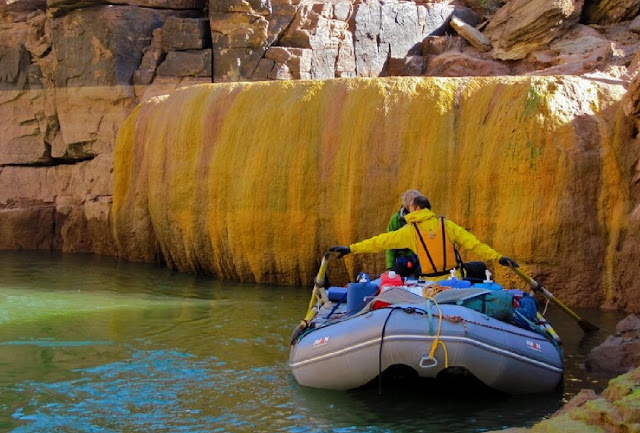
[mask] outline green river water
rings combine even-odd
[[[583,364],[587,352],[610,335],[624,314],[577,310],[602,330],[585,336],[574,321],[550,306],[547,316],[564,340],[566,371],[564,389],[554,394],[521,397],[469,396],[459,390],[432,390],[428,385],[407,391],[388,389],[379,396],[376,388],[344,392],[316,390],[298,386],[287,368],[290,332],[305,312],[311,287],[297,288],[223,282],[204,277],[176,273],[151,265],[127,263],[108,257],[43,253],[0,252],[0,432],[293,432],[479,432],[515,427],[528,427],[554,412],[582,388],[604,389],[608,378],[586,372]]]

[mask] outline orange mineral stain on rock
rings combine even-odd
[[[505,255],[515,258],[529,273],[546,276],[545,285],[571,303],[588,287],[593,287],[590,306],[613,296],[616,268],[615,249],[624,230],[628,204],[624,187],[631,165],[624,160],[624,118],[616,116],[624,90],[622,86],[574,77],[415,78],[341,79],[322,81],[268,82],[202,85],[183,89],[139,107],[120,129],[115,154],[115,190],[113,204],[113,230],[121,256],[133,260],[148,260],[160,255],[171,267],[184,271],[205,273],[228,279],[309,286],[323,252],[334,244],[348,244],[384,231],[391,214],[398,208],[400,192],[413,187],[428,195],[435,211],[450,218]],[[328,272],[333,283],[341,284],[361,271],[382,272],[384,265],[383,253],[332,261]],[[503,277],[507,272],[490,264]]]

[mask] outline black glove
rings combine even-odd
[[[351,253],[350,247],[346,246],[334,246],[329,249],[329,251],[338,253],[338,258],[341,258]]]
[[[499,260],[499,264],[504,265],[502,266],[512,267],[516,268],[519,267],[518,263],[516,262],[512,259],[506,256],[502,256]]]

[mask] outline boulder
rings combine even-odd
[[[488,17],[494,14],[505,2],[504,0],[466,0],[465,4],[485,17]]]
[[[345,31],[343,34],[345,38],[338,41],[338,53],[335,66],[335,77],[340,78],[356,77],[356,61],[353,41],[350,33]]]
[[[0,20],[0,119],[2,119],[2,132],[0,136],[0,164],[35,164],[44,162],[47,158],[47,148],[44,141],[49,139],[48,134],[55,130],[57,121],[46,114],[45,102],[47,98],[41,82],[42,68],[33,61],[41,62],[40,58],[34,59],[35,55],[30,52],[30,47],[40,55],[40,50],[36,48],[34,40],[40,32],[44,33],[43,12],[35,12],[28,15],[33,18],[6,25]]]
[[[578,24],[563,36],[553,41],[547,49],[534,52],[529,55],[523,63],[528,70],[535,70],[538,75],[581,75],[599,68],[603,68],[610,60],[613,54],[613,44],[597,31],[590,27]]]
[[[627,372],[640,366],[640,318],[635,315],[629,315],[616,326],[616,333],[608,338],[601,344],[592,350],[587,357],[586,365],[589,370],[616,374],[621,374]]]
[[[426,69],[427,65],[427,58],[424,56],[407,56],[404,60],[404,64],[400,75],[405,76],[418,76],[422,75]]]
[[[311,50],[311,78],[336,78],[338,69],[343,73],[355,73],[354,51],[352,35],[348,30],[349,25],[346,21],[335,17],[348,18],[350,10],[343,7],[336,14],[334,6],[330,3],[316,3],[300,6],[291,24],[279,40],[279,45]]]
[[[285,34],[285,33],[291,24],[296,14],[299,7],[285,2],[281,3],[272,2],[271,7],[271,13],[266,17],[268,21],[267,40],[269,46],[276,44],[280,37]],[[334,10],[341,10],[340,4],[334,6]]]
[[[267,46],[269,21],[261,15],[252,12],[248,13],[244,12],[224,13],[210,12],[210,21],[212,36],[214,81],[242,81],[251,76],[266,51]]]
[[[438,55],[450,50],[460,52],[470,44],[466,40],[459,36],[427,36],[422,43],[422,56]]]
[[[0,26],[0,90],[21,90],[27,88],[27,67],[31,63],[30,54],[24,44],[28,40],[31,27],[28,22],[20,22],[5,26]]]
[[[47,4],[46,0],[0,0],[0,13],[5,12],[31,12],[40,9],[45,11]]]
[[[51,39],[50,30],[48,26],[47,16],[44,11],[39,10],[30,14],[26,22],[29,26],[26,40],[24,42],[25,47],[35,60],[35,62],[44,57],[50,52],[52,46]]]
[[[168,53],[165,60],[157,67],[157,74],[161,76],[165,76],[184,77],[188,76],[195,77],[211,77],[212,73],[211,67],[212,67],[211,49],[206,49],[202,50],[174,51]]]
[[[209,2],[209,11],[216,13],[244,13],[265,15],[269,15],[272,11],[271,1],[267,0],[217,0]]]
[[[211,35],[208,18],[182,18],[174,16],[169,16],[162,26],[161,45],[162,50],[166,53],[171,51],[190,50],[198,50],[210,47],[210,39]]]
[[[443,35],[448,27],[448,22],[455,8],[449,4],[440,3],[416,4],[412,2],[400,2],[396,1],[385,3],[376,1],[368,3],[362,3],[355,5],[354,19],[355,23],[354,44],[357,76],[378,76],[391,75],[401,70],[404,64],[404,57],[420,54],[422,40],[428,36]]]
[[[172,11],[129,6],[102,6],[84,9],[78,9],[58,18],[54,18],[51,24],[52,56],[54,67],[50,72],[51,86],[57,90],[53,93],[55,108],[60,127],[60,136],[52,142],[51,155],[57,158],[83,159],[104,152],[110,152],[115,131],[135,102],[135,96],[132,85],[134,73],[141,63],[143,50],[151,42],[153,30],[161,27],[167,17],[177,13]]]
[[[636,16],[630,24],[629,27],[629,29],[635,33],[640,33],[640,16]]]
[[[631,82],[627,92],[623,101],[625,114],[637,125],[640,127],[640,74],[637,73],[640,71],[640,51],[632,62],[631,66],[636,72],[635,78]]]
[[[267,61],[271,60],[273,64],[271,69],[265,77],[269,79],[307,79],[311,78],[312,59],[312,49],[282,47],[272,46],[267,51],[263,60]]]
[[[57,130],[55,124],[49,124],[44,112],[45,98],[45,91],[37,90],[9,91],[0,91],[0,118],[3,119],[2,136],[0,143],[0,165],[7,164],[36,164],[45,163],[50,160],[47,146],[45,142],[48,134]]]
[[[511,75],[512,71],[507,65],[489,58],[481,58],[475,55],[452,50],[436,56],[432,56],[428,61],[424,75],[431,76],[455,77],[474,76],[490,76]]]
[[[454,16],[451,19],[451,25],[456,31],[473,46],[482,52],[490,51],[492,47],[489,40],[486,36],[476,29],[462,20]]]
[[[152,83],[155,76],[158,65],[162,62],[165,53],[163,53],[161,46],[161,38],[162,33],[160,29],[155,29],[153,32],[153,37],[150,45],[143,49],[143,56],[139,67],[134,73],[133,81],[136,86],[141,86],[148,85]],[[138,88],[136,87],[136,92],[138,92]]]
[[[0,249],[25,250],[51,250],[54,246],[53,240],[50,234],[54,231],[55,223],[55,210],[53,204],[37,203],[28,203],[23,201],[14,205],[15,207],[0,206]]]
[[[585,0],[583,16],[583,22],[590,24],[596,24],[605,25],[617,23],[633,19],[637,16],[640,9],[640,0]]]
[[[530,53],[540,49],[544,49],[551,41],[562,35],[579,20],[584,0],[511,0],[496,12],[483,32],[491,42],[494,58],[502,60],[515,60],[524,58]]]
[[[640,368],[613,379],[612,379],[601,395],[597,395],[591,390],[582,390],[561,409],[550,417],[534,425],[531,429],[515,428],[500,431],[500,433],[527,433],[596,432],[613,432],[618,433],[637,432],[640,421],[639,411],[640,401]]]

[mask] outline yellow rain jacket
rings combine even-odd
[[[363,253],[373,253],[391,249],[409,248],[417,254],[424,255],[420,253],[423,248],[412,223],[416,223],[425,241],[430,235],[441,231],[441,221],[430,209],[423,209],[406,215],[407,224],[398,230],[381,234],[349,246],[352,253],[356,254]],[[487,245],[481,242],[472,234],[448,219],[444,219],[446,235],[449,241],[455,244],[458,251],[472,252],[484,261],[491,261],[498,260],[502,255]],[[430,263],[420,263],[424,273],[431,273]],[[447,274],[439,277],[430,278],[434,280],[447,278]]]

